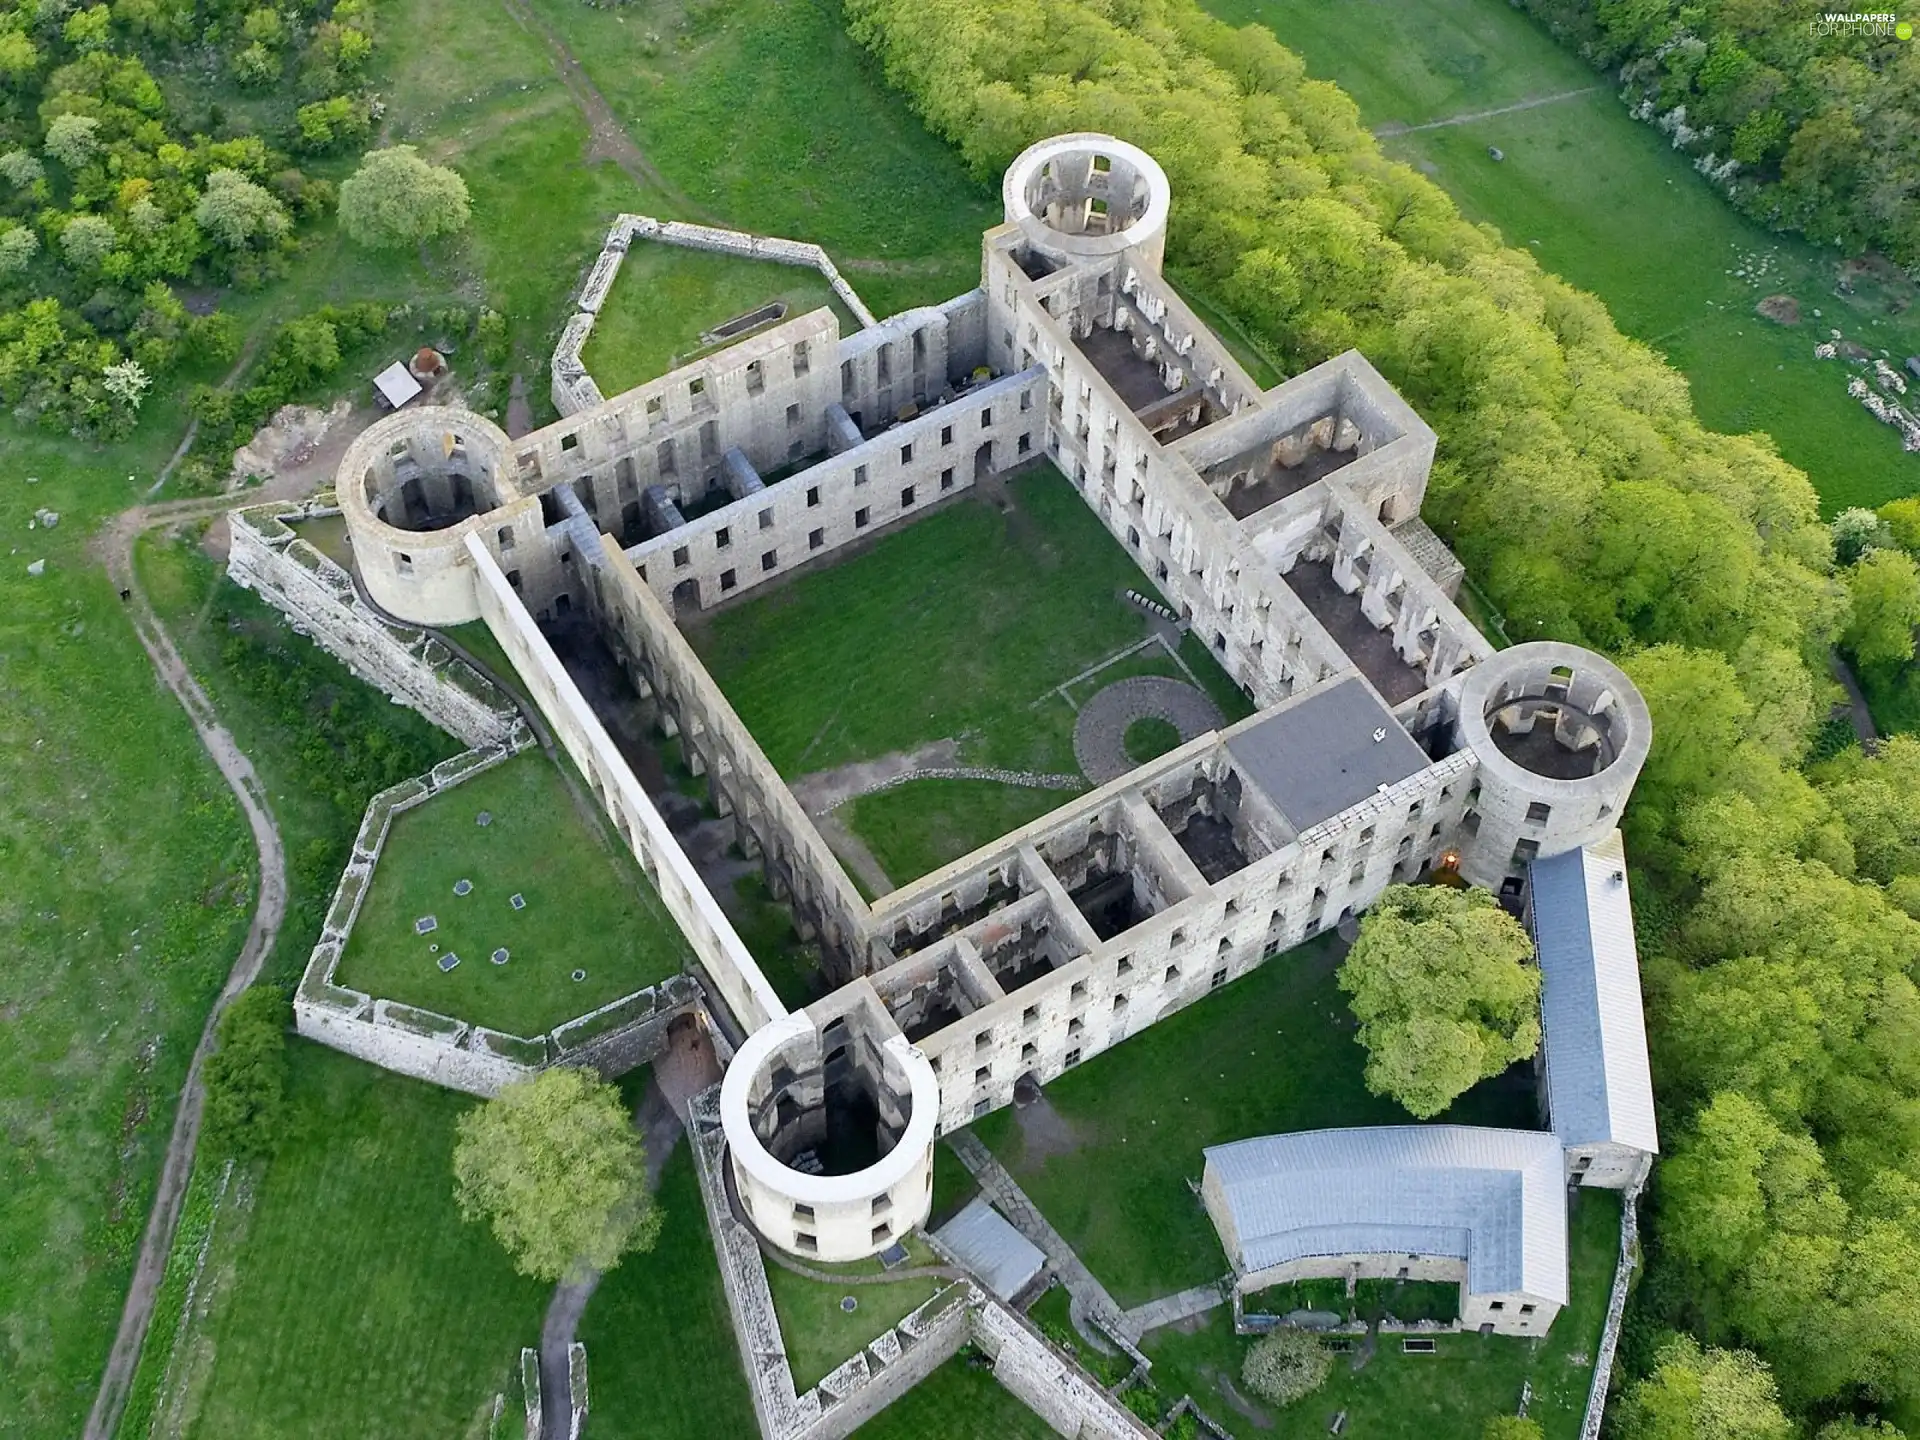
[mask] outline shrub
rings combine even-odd
[[[1318,1336],[1303,1330],[1282,1327],[1273,1331],[1252,1346],[1243,1365],[1242,1379],[1253,1392],[1273,1404],[1283,1406],[1291,1404],[1321,1388],[1331,1372],[1332,1356]]]

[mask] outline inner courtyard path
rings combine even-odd
[[[1206,1313],[1227,1303],[1227,1296],[1222,1283],[1216,1282],[1191,1288],[1124,1311],[1127,1333],[1137,1337],[1151,1330],[1182,1321]]]
[[[1071,1296],[1071,1313],[1077,1321],[1082,1314],[1093,1314],[1129,1340],[1137,1339],[1137,1329],[1060,1233],[1055,1230],[1004,1167],[970,1131],[960,1131],[946,1137],[946,1142],[973,1176],[983,1195],[1018,1231],[1040,1249]]]
[[[1093,784],[1104,784],[1136,768],[1125,747],[1125,732],[1134,721],[1145,718],[1158,718],[1175,726],[1182,744],[1223,724],[1223,717],[1217,706],[1201,691],[1182,681],[1156,676],[1141,676],[1118,681],[1097,692],[1080,710],[1073,736],[1075,759]]]

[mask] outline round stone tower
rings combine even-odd
[[[1615,828],[1649,751],[1653,731],[1646,703],[1623,671],[1599,655],[1577,646],[1535,641],[1499,652],[1468,671],[1460,691],[1455,739],[1479,761],[1477,777],[1458,844],[1461,874],[1471,882],[1513,897],[1523,891],[1527,861],[1595,843]]]
[[[1005,220],[1020,227],[1032,248],[1060,266],[1111,256],[1130,246],[1143,253],[1156,273],[1162,264],[1171,190],[1162,167],[1141,148],[1103,133],[1077,133],[1047,138],[1029,147],[1015,159],[1002,180]]]
[[[397,412],[371,425],[349,447],[336,472],[336,493],[352,543],[356,568],[373,600],[396,617],[422,624],[456,624],[479,617],[465,537],[486,524],[507,524],[520,509],[537,509],[537,499],[522,501],[510,475],[510,440],[494,423],[457,407],[425,407]]]

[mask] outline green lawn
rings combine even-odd
[[[658,1197],[665,1216],[661,1237],[651,1253],[628,1257],[601,1279],[576,1334],[588,1349],[590,1409],[585,1433],[593,1440],[705,1440],[717,1436],[749,1436],[755,1433],[753,1415],[689,1149],[682,1143],[665,1165]]]
[[[396,816],[335,978],[338,984],[515,1034],[531,1036],[665,978],[683,968],[689,951],[677,928],[629,853],[611,841],[597,818],[583,816],[556,766],[539,752],[527,751]],[[430,934],[416,934],[415,921],[428,915],[438,923]],[[447,954],[459,955],[458,967],[443,973],[438,963]],[[506,964],[491,963],[497,947],[510,951]],[[457,896],[454,886],[470,879],[471,893]],[[511,907],[514,894],[524,896],[524,909]]]
[[[293,1040],[288,1142],[258,1178],[243,1236],[231,1228],[207,1267],[217,1277],[213,1310],[190,1341],[197,1358],[190,1384],[190,1440],[266,1436],[331,1440],[376,1435],[461,1436],[516,1369],[521,1346],[535,1343],[551,1287],[518,1276],[486,1227],[459,1219],[450,1168],[456,1120],[476,1103],[465,1096],[390,1075],[324,1048]]]
[[[803,1393],[951,1282],[935,1278],[913,1278],[885,1284],[838,1284],[815,1280],[769,1262],[765,1269],[797,1390]],[[922,1242],[910,1236],[906,1242],[915,1265],[939,1263]],[[850,1267],[816,1266],[812,1268],[864,1276],[881,1272],[877,1260]],[[841,1308],[844,1297],[855,1298],[857,1307],[850,1313]]]
[[[878,540],[870,549],[828,569],[808,573],[687,627],[689,639],[778,770],[793,776],[951,736],[963,738],[962,754],[972,763],[1072,773],[1072,712],[1046,692],[1144,635],[1145,619],[1120,598],[1121,590],[1145,584],[1139,570],[1057,471],[1038,466],[1008,483],[1014,507],[1007,515],[971,495]]]
[[[207,1011],[244,939],[255,896],[254,850],[234,802],[175,701],[161,687],[89,542],[107,515],[136,501],[184,423],[174,402],[161,398],[143,434],[111,454],[12,428],[0,432],[0,518],[11,553],[0,565],[0,933],[0,1324],[0,1368],[8,1374],[0,1433],[63,1438],[80,1433],[114,1332],[180,1085]],[[37,507],[61,513],[56,530],[27,529]],[[45,573],[29,577],[27,565],[43,558]]]
[[[840,815],[865,842],[896,886],[902,886],[1071,801],[1073,792],[1015,786],[980,780],[920,779],[857,798],[840,809]]]
[[[1900,357],[1920,351],[1920,305],[1893,317],[1877,289],[1850,298],[1835,293],[1837,255],[1764,230],[1741,217],[1700,179],[1660,133],[1629,118],[1608,77],[1592,70],[1518,10],[1497,0],[1432,0],[1328,6],[1308,0],[1205,0],[1211,13],[1232,23],[1263,23],[1306,58],[1311,73],[1345,88],[1369,125],[1419,124],[1588,87],[1592,93],[1507,115],[1386,138],[1386,153],[1428,171],[1471,219],[1497,225],[1509,244],[1529,248],[1544,268],[1601,297],[1621,329],[1661,350],[1690,379],[1697,413],[1715,430],[1772,433],[1784,457],[1808,471],[1828,512],[1920,490],[1920,459],[1901,453],[1897,432],[1875,421],[1844,393],[1849,369],[1811,356],[1832,326],[1870,348]],[[1779,328],[1753,314],[1758,299],[1787,292],[1801,301],[1803,324]],[[1733,274],[1754,259],[1769,267],[1760,283]]]
[[[899,96],[887,89],[872,59],[850,41],[834,0],[662,0],[643,9],[588,7],[569,0],[530,0],[534,11],[567,42],[645,154],[676,193],[660,200],[654,212],[810,241],[824,245],[876,315],[945,299],[979,284],[979,233],[1001,220],[997,189],[969,178],[955,153],[928,133]]]
[[[1028,1407],[999,1384],[986,1364],[970,1364],[970,1351],[963,1351],[854,1433],[858,1440],[1053,1440],[1055,1432]]]
[[[1204,1328],[1189,1334],[1170,1328],[1151,1333],[1144,1342],[1157,1388],[1170,1398],[1189,1392],[1204,1411],[1242,1440],[1304,1440],[1326,1434],[1333,1414],[1348,1411],[1348,1434],[1376,1440],[1415,1440],[1476,1436],[1488,1417],[1515,1411],[1524,1384],[1533,1385],[1529,1414],[1540,1422],[1548,1440],[1574,1440],[1579,1431],[1618,1250],[1619,1197],[1610,1191],[1580,1191],[1570,1224],[1570,1300],[1543,1341],[1462,1333],[1438,1336],[1434,1355],[1407,1355],[1400,1350],[1397,1337],[1381,1336],[1377,1351],[1359,1371],[1341,1356],[1323,1389],[1291,1407],[1254,1406],[1259,1418],[1246,1414],[1223,1393],[1221,1379],[1236,1383],[1250,1339],[1234,1335],[1229,1310],[1212,1311]]]
[[[636,239],[597,318],[582,357],[603,394],[611,396],[659,376],[705,350],[699,337],[706,330],[773,301],[785,301],[789,320],[825,305],[837,312],[842,335],[852,334],[860,327],[819,272],[800,267],[687,250]]]
[[[1041,1159],[1028,1156],[1018,1111],[1002,1109],[972,1126],[1124,1307],[1218,1278],[1228,1269],[1216,1234],[1186,1182],[1201,1176],[1204,1147],[1271,1133],[1350,1125],[1409,1123],[1410,1117],[1396,1103],[1367,1094],[1361,1079],[1365,1054],[1355,1039],[1346,998],[1334,985],[1338,942],[1326,936],[1274,958],[1255,971],[1048,1084],[1045,1096],[1074,1132],[1070,1150],[1055,1142]],[[1530,1086],[1518,1074],[1474,1088],[1441,1117],[1444,1121],[1529,1127],[1537,1123]]]
[[[1123,746],[1128,757],[1137,764],[1142,764],[1174,749],[1181,743],[1178,729],[1168,721],[1147,715],[1137,719],[1129,724],[1123,736]]]

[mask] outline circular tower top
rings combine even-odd
[[[1089,132],[1050,137],[1029,147],[1014,160],[1003,179],[1003,203],[1006,222],[1020,226],[1029,244],[1063,264],[1112,256],[1130,247],[1150,252],[1157,270],[1170,206],[1170,185],[1160,165],[1141,148],[1109,135]]]

